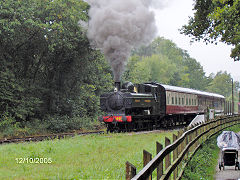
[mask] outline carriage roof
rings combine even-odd
[[[193,89],[180,87],[168,85],[160,84],[158,84],[164,87],[165,89],[165,90],[169,91],[180,92],[186,93],[199,95],[203,96],[207,96],[212,97],[225,99],[226,98],[222,95],[214,93],[207,92]]]

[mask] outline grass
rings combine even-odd
[[[115,134],[95,135],[81,136],[59,140],[51,140],[42,142],[34,143],[12,144],[0,146],[0,179],[61,179],[125,179],[125,164],[127,160],[137,167],[138,172],[142,169],[143,165],[142,158],[142,154],[143,148],[149,152],[154,156],[156,155],[156,147],[155,142],[157,141],[164,145],[164,138],[167,137],[172,140],[173,131],[168,132],[144,134]],[[51,158],[52,163],[39,164],[26,162],[24,163],[17,163],[16,158]]]
[[[181,179],[186,180],[194,180],[198,179],[205,180],[214,180],[215,170],[216,172],[216,167],[218,163],[219,154],[220,150],[217,145],[217,139],[218,135],[215,135],[203,144],[202,148],[197,151],[197,152],[189,163],[187,167],[184,172],[183,178]],[[239,125],[232,127],[225,130],[230,131],[238,132],[240,131],[240,127]]]

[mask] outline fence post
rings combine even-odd
[[[218,124],[219,126],[218,127],[218,131],[220,131],[221,127],[222,119],[220,119]]]
[[[157,180],[159,180],[163,174],[163,162],[164,161],[160,162],[159,166],[157,168]],[[156,151],[157,155],[163,148],[163,145],[158,142],[156,142]]]
[[[152,160],[152,154],[148,152],[145,150],[143,150],[143,167],[145,167],[148,163],[149,162]],[[152,180],[152,176],[151,173],[147,179]]]
[[[185,143],[184,147],[186,147],[188,145],[189,141],[189,135],[186,135],[185,140],[185,141],[184,145]],[[188,159],[189,155],[189,150],[191,149],[187,150],[186,154],[185,155],[185,159],[184,160]]]
[[[223,122],[224,124],[224,119],[221,119],[219,129],[220,131],[224,126],[224,125]]]
[[[205,127],[203,127],[205,126],[201,127],[201,134],[205,131]],[[201,142],[205,141],[204,140],[204,135],[202,135],[201,138]]]
[[[192,139],[193,133],[190,133],[189,135],[189,139],[188,143],[190,143],[191,142],[193,138]],[[191,152],[193,148],[192,149],[192,145],[189,149],[189,152]]]
[[[194,151],[195,149],[198,145],[198,141],[200,140],[197,140],[194,144]],[[198,128],[195,132],[195,136],[194,139],[198,136],[198,132],[199,130]]]
[[[177,148],[178,156],[177,154],[178,158],[180,154],[181,154],[182,150],[182,143],[180,143]],[[182,166],[182,163],[181,162],[179,163],[177,169],[178,167],[178,171],[180,171]],[[179,139],[182,135],[182,130],[178,131],[178,137]]]
[[[180,143],[177,148],[177,152],[179,153],[177,155],[178,157],[181,151],[181,143]],[[181,131],[178,131],[177,139],[178,138],[182,137],[181,136]]]
[[[136,167],[132,165],[132,164],[127,161],[126,164],[126,180],[131,180],[136,174]]]
[[[165,161],[165,171],[171,164],[171,154],[170,152],[167,156],[166,154]],[[166,147],[171,144],[171,142],[166,136],[165,138],[165,147]]]
[[[184,146],[182,142],[179,146],[179,155],[182,151]],[[183,130],[180,130],[179,132],[179,136],[180,138],[183,134]]]
[[[175,148],[173,151],[173,161],[175,161],[177,159],[178,155],[178,148]],[[175,180],[177,178],[178,174],[178,167],[176,167],[173,174],[173,179]],[[173,135],[173,141],[174,143],[177,139],[177,137],[174,133]]]

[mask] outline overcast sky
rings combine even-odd
[[[180,0],[182,1],[174,0],[169,0],[168,4],[165,8],[161,9],[155,10],[156,18],[158,29],[158,35],[166,38],[171,40],[175,43],[182,49],[187,50],[189,55],[197,60],[203,67],[207,75],[211,73],[215,73],[221,70],[226,72],[231,73],[235,81],[240,81],[240,62],[234,62],[230,57],[231,50],[231,46],[226,45],[222,43],[218,43],[218,45],[209,44],[207,45],[202,42],[194,42],[191,46],[190,42],[191,38],[180,34],[178,30],[183,25],[188,23],[189,16],[193,16],[193,0]]]

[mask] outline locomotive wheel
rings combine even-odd
[[[107,127],[107,134],[108,132],[112,133],[114,130],[112,125],[110,124],[108,124]]]
[[[148,126],[147,130],[150,131],[152,130],[152,124],[148,124]]]

